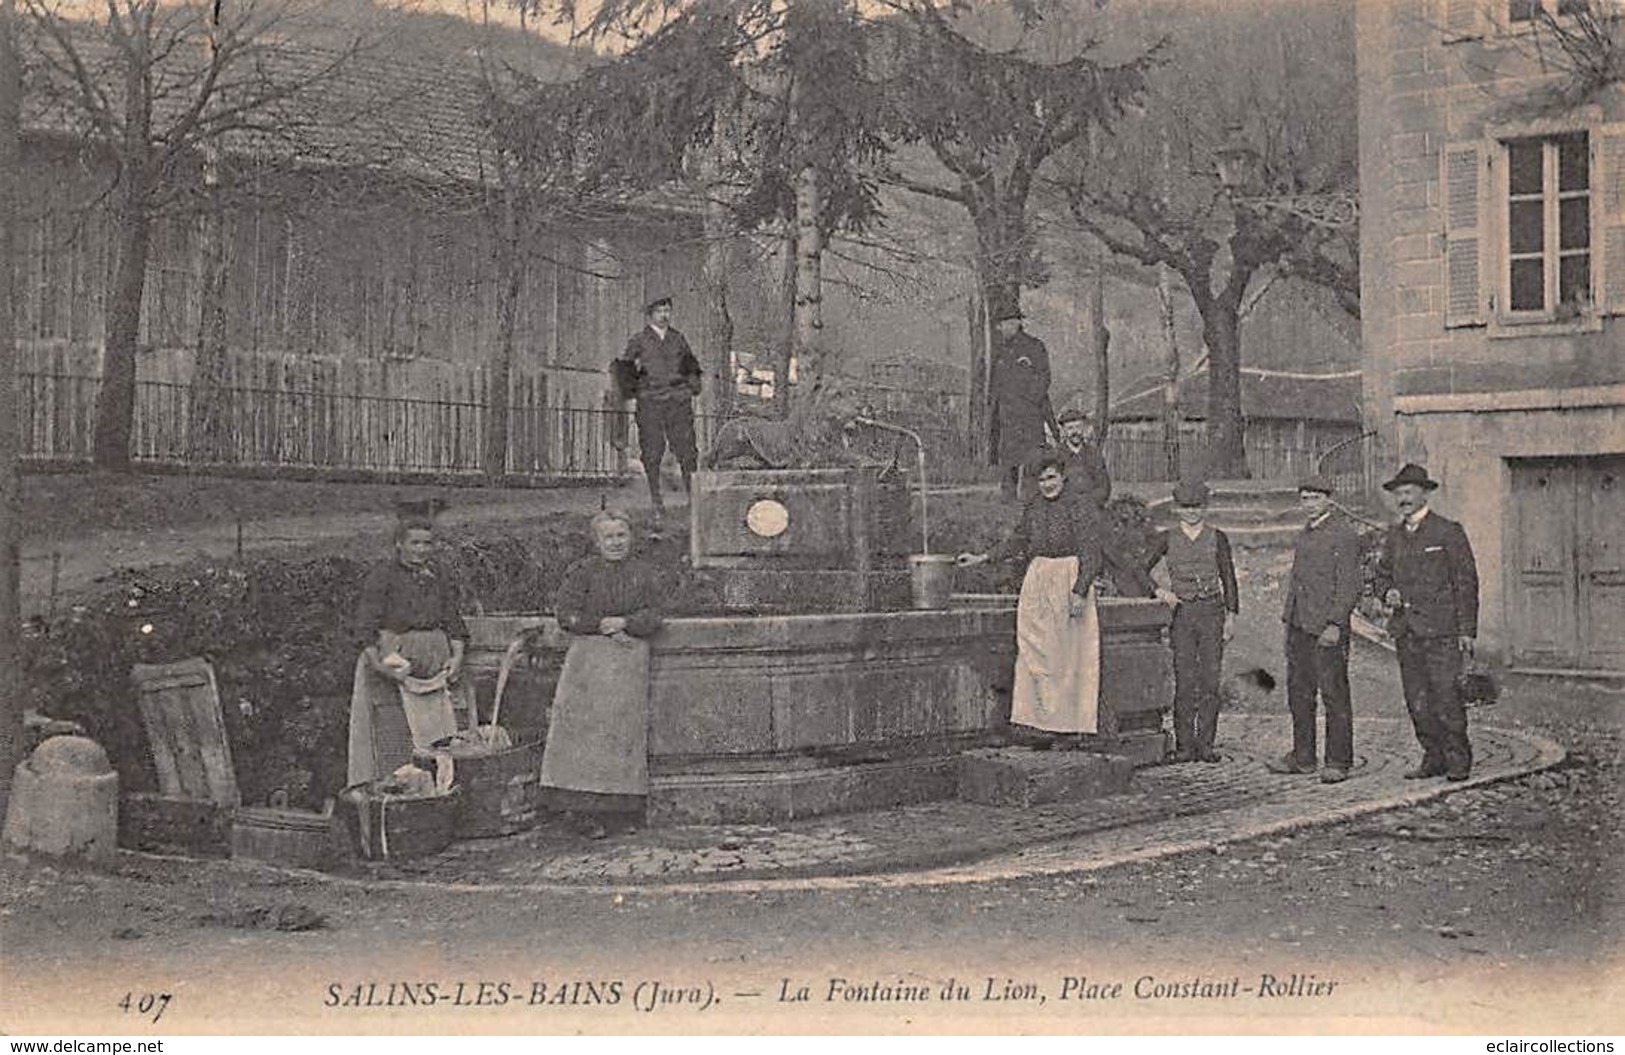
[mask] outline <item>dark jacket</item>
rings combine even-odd
[[[1039,452],[1045,441],[1045,425],[1055,423],[1049,395],[1051,375],[1049,354],[1043,342],[1024,331],[1018,331],[1006,339],[1000,339],[991,374],[991,390],[996,409],[999,462],[1008,465],[1021,464]]]
[[[1111,497],[1112,485],[1105,460],[1097,446],[1086,442],[1078,451],[1073,451],[1063,442],[1053,449],[1055,453],[1066,460],[1067,486],[1068,490],[1076,489],[1084,500],[1097,507],[1103,507]]]
[[[1408,633],[1418,637],[1477,637],[1478,579],[1473,551],[1461,525],[1430,510],[1413,532],[1402,522],[1387,530],[1376,573],[1376,593],[1380,599],[1390,587],[1398,590],[1402,601],[1389,624],[1392,634]]]
[[[1207,528],[1215,533],[1215,558],[1221,586],[1222,598],[1225,609],[1233,614],[1239,614],[1239,594],[1230,540],[1225,532],[1208,523]],[[1177,526],[1159,532],[1150,559],[1152,565],[1166,557],[1170,534],[1183,529]]]
[[[1344,517],[1334,512],[1317,525],[1305,528],[1295,540],[1293,561],[1284,592],[1283,619],[1289,625],[1317,635],[1330,625],[1347,631],[1351,613],[1358,600],[1362,584],[1359,537]]]
[[[668,327],[664,339],[648,325],[631,338],[619,360],[636,365],[634,392],[637,397],[657,399],[695,396],[699,394],[703,371],[683,334],[674,327]],[[618,385],[623,385],[624,368],[612,366],[612,375]]]
[[[1035,496],[1025,503],[1020,520],[1012,532],[989,551],[989,560],[998,561],[1019,557],[1030,562],[1031,558],[1078,556],[1079,568],[1075,592],[1084,593],[1102,571],[1104,563],[1101,539],[1104,526],[1099,514],[1068,489],[1053,500]]]

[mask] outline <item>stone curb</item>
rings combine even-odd
[[[1034,841],[1025,847],[991,852],[962,844],[927,853],[874,858],[855,864],[862,872],[842,874],[838,861],[814,870],[817,874],[640,880],[636,882],[569,882],[555,881],[478,883],[340,876],[307,869],[283,868],[259,862],[206,860],[136,851],[121,851],[136,859],[183,862],[193,866],[280,878],[296,878],[340,887],[407,892],[426,889],[469,894],[587,894],[620,897],[641,894],[716,894],[829,890],[854,890],[952,886],[1091,872],[1193,852],[1210,851],[1227,844],[1328,825],[1438,799],[1456,792],[1512,780],[1553,767],[1567,757],[1565,749],[1547,736],[1492,725],[1498,734],[1534,747],[1536,758],[1506,771],[1489,773],[1457,783],[1432,783],[1344,805],[1308,809],[1294,800],[1253,802],[1208,813],[1187,814],[1141,823],[1130,823]],[[1212,834],[1190,835],[1192,827]]]

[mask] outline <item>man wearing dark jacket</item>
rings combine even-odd
[[[1456,683],[1463,670],[1463,656],[1472,652],[1477,629],[1478,580],[1473,552],[1462,526],[1429,510],[1428,495],[1439,486],[1420,465],[1407,464],[1383,487],[1393,495],[1402,521],[1387,531],[1376,574],[1376,590],[1394,611],[1389,625],[1397,650],[1405,699],[1423,754],[1421,764],[1404,775],[1411,780],[1443,775],[1455,782],[1469,777],[1472,759],[1465,708]]]
[[[1067,461],[1068,488],[1075,488],[1083,499],[1097,509],[1103,508],[1111,496],[1112,486],[1106,462],[1095,440],[1088,415],[1080,409],[1070,408],[1059,414],[1057,419],[1060,431],[1060,439],[1057,453]]]
[[[1046,433],[1059,435],[1049,394],[1051,379],[1050,358],[1045,344],[1022,329],[1022,314],[1018,305],[1010,304],[994,312],[996,336],[990,383],[997,437],[997,459],[1003,474],[1001,486],[1005,498],[1024,498],[1022,480],[1026,470],[1040,454],[1046,442]]]
[[[700,392],[702,370],[685,337],[671,323],[672,299],[663,296],[646,305],[647,324],[631,340],[611,370],[619,385],[629,383],[636,400],[635,420],[638,426],[640,454],[653,505],[655,530],[662,528],[664,512],[659,469],[668,443],[680,464],[685,490],[690,488],[698,457],[691,400]]]
[[[1317,693],[1326,710],[1325,767],[1320,773],[1323,784],[1344,781],[1353,765],[1353,724],[1348,672],[1350,617],[1361,590],[1360,544],[1357,534],[1331,506],[1332,484],[1316,474],[1299,482],[1299,498],[1308,522],[1294,543],[1294,555],[1285,590],[1284,610],[1288,705],[1293,722],[1293,749],[1284,758],[1266,764],[1274,773],[1315,773]]]

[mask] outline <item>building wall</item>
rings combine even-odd
[[[1500,4],[1413,0],[1361,0],[1357,21],[1362,205],[1362,326],[1366,413],[1396,458],[1423,462],[1443,484],[1434,504],[1463,521],[1476,548],[1482,585],[1481,638],[1493,653],[1508,645],[1503,572],[1509,488],[1508,458],[1540,455],[1571,456],[1625,452],[1625,191],[1625,87],[1614,84],[1577,106],[1552,104],[1550,92],[1564,84],[1556,63],[1541,64],[1537,50],[1553,47],[1528,28],[1507,25]],[[1590,136],[1591,247],[1597,305],[1532,326],[1507,314],[1501,283],[1508,213],[1504,141],[1579,130]],[[1479,283],[1463,281],[1468,268],[1478,268]]]

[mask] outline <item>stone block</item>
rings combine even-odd
[[[966,752],[958,757],[958,797],[963,801],[993,806],[1026,807],[1048,803],[1084,801],[1126,791],[1132,779],[1133,763],[1125,756],[1079,751],[1034,751],[1022,748],[1001,748]]]
[[[935,756],[880,762],[715,774],[677,774],[653,777],[646,806],[650,825],[713,824],[768,824],[815,816],[881,809],[952,797],[958,780],[955,758]]]
[[[112,863],[117,847],[118,778],[100,745],[86,737],[68,735],[48,738],[16,766],[2,836],[7,848],[104,865]]]

